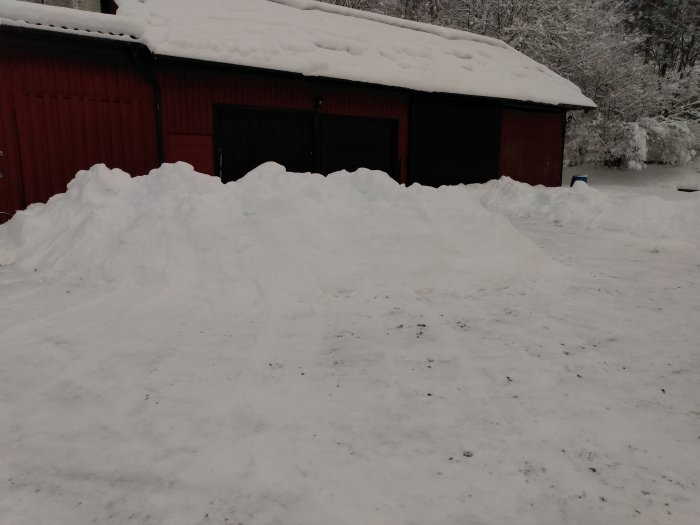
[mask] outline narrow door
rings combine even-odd
[[[565,121],[563,112],[530,111],[515,109],[504,109],[501,138],[500,175],[533,185],[560,186],[562,174],[564,130]]]

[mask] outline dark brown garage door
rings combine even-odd
[[[220,110],[217,115],[216,146],[216,156],[217,172],[223,182],[235,181],[264,162],[273,161],[285,166],[289,171],[300,172],[312,171],[315,163],[314,154],[313,113],[294,111],[274,111],[236,108]]]
[[[474,101],[429,95],[417,95],[412,99],[411,116],[409,182],[432,186],[481,183],[498,177],[498,156],[500,137],[500,106],[484,101]]]
[[[384,171],[396,179],[398,174],[397,165],[397,121],[389,119],[326,115],[319,115],[319,128],[320,172],[326,174],[344,169],[351,171],[361,168],[365,168]]]
[[[227,107],[218,109],[216,113],[216,149],[215,156],[217,173],[224,182],[237,180],[264,162],[273,161],[283,165],[288,171],[297,172],[315,171],[326,174],[345,169],[351,172],[361,167],[385,171],[395,178],[398,177],[397,152],[397,121],[389,119],[318,114],[311,112]]]

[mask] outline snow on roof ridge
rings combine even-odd
[[[510,45],[498,39],[447,27],[413,21],[396,17],[325,3],[314,0],[267,0],[271,2],[302,10],[327,12],[326,13],[362,19],[402,28],[431,34],[449,40],[455,40],[476,42],[497,47],[511,51],[516,51]]]
[[[13,0],[0,0],[0,25],[39,27],[44,27],[65,32],[94,33],[109,37],[138,40],[144,35],[144,25],[138,21],[106,14],[78,10],[71,8],[24,2]]]

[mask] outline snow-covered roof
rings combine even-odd
[[[0,25],[43,29],[52,31],[93,36],[104,38],[133,41],[140,40],[143,36],[145,26],[142,22],[126,17],[111,16],[93,12],[32,3],[15,0],[0,0]]]
[[[60,19],[61,24],[53,23],[53,28],[67,26],[79,32],[92,31],[108,36],[121,32],[139,39],[157,55],[187,58],[303,74],[309,76],[335,78],[424,91],[468,95],[576,107],[595,107],[594,103],[582,94],[577,86],[499,40],[464,32],[331,5],[308,0],[118,0],[118,16],[96,14],[6,0],[0,0],[0,25],[8,19],[14,24],[41,24]],[[47,21],[41,21],[42,11]]]

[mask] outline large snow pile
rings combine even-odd
[[[16,215],[0,238],[0,262],[16,262],[23,268],[36,269],[67,279],[130,282],[138,285],[209,286],[255,295],[257,288],[304,297],[345,289],[462,290],[506,285],[513,279],[553,269],[543,252],[515,231],[508,221],[481,206],[476,195],[468,192],[401,187],[384,173],[361,170],[353,174],[341,172],[327,176],[289,173],[274,163],[262,165],[239,182],[223,185],[219,179],[196,173],[189,164],[181,163],[158,168],[147,176],[131,178],[127,173],[100,165],[79,173],[66,192]]]
[[[641,237],[682,240],[700,244],[700,194],[684,194],[682,200],[601,191],[584,184],[569,188],[534,187],[505,178],[480,185],[435,189],[415,185],[405,189],[383,173],[364,170],[351,174],[340,172],[329,175],[287,173],[283,167],[272,163],[264,164],[236,183],[222,185],[219,179],[196,173],[189,164],[163,165],[146,176],[133,178],[120,170],[99,165],[77,174],[66,192],[17,214],[0,235],[0,262],[45,272],[67,280],[129,283],[141,286],[207,286],[255,295],[263,285],[268,293],[282,293],[297,297],[348,289],[472,290],[506,285],[515,279],[558,272],[557,265],[515,230],[504,216],[517,220],[531,220],[627,233]]]

